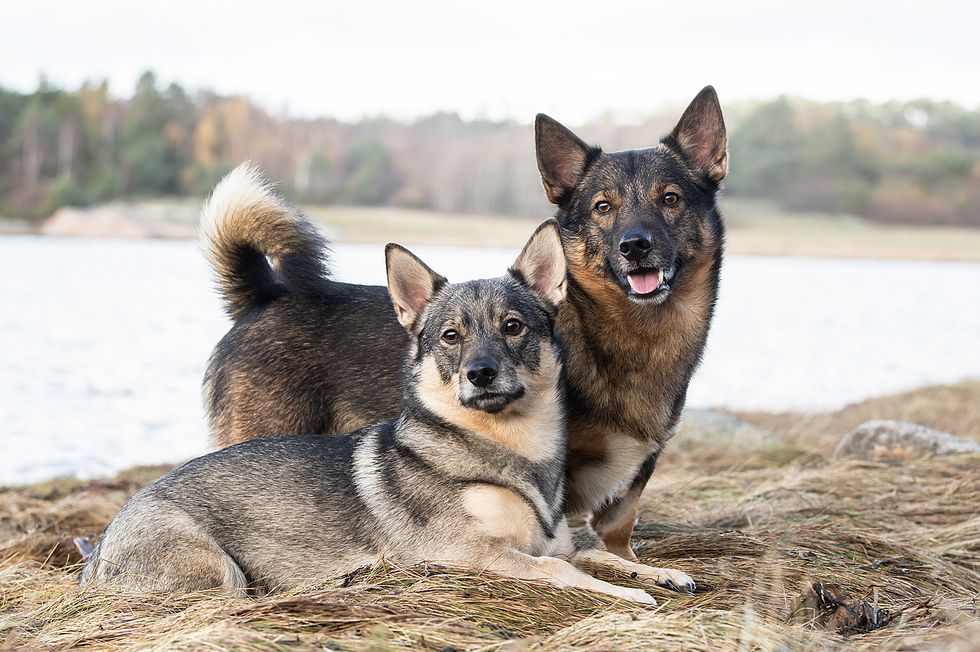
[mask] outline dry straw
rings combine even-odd
[[[665,460],[646,494],[637,538],[639,555],[645,562],[681,568],[699,581],[699,592],[691,597],[653,588],[660,605],[650,610],[597,595],[434,567],[398,568],[387,564],[333,580],[317,592],[246,599],[213,594],[174,597],[121,595],[94,589],[79,592],[73,574],[79,562],[70,538],[96,535],[127,497],[162,469],[136,469],[107,481],[83,482],[66,480],[0,491],[0,647],[99,649],[266,650],[340,649],[369,650],[413,648],[439,650],[708,650],[883,649],[980,650],[980,456],[943,457],[894,465],[828,461],[820,449],[806,454],[785,450],[745,456],[678,454]],[[891,615],[883,626],[869,632],[826,629],[815,624],[818,614],[801,609],[799,598],[816,583],[831,583],[854,604]],[[606,578],[635,586],[627,576]]]

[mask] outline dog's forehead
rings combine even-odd
[[[504,278],[484,279],[449,285],[438,295],[431,313],[437,319],[458,319],[476,324],[489,321],[495,321],[508,312],[524,312],[534,307],[534,302],[529,293],[512,280]]]
[[[657,182],[670,181],[680,182],[690,179],[690,173],[682,159],[662,144],[656,147],[603,153],[590,170],[586,177],[586,186],[604,185],[618,187],[636,183],[647,185]]]

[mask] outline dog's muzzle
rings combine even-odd
[[[621,260],[615,267],[617,280],[630,300],[639,303],[658,305],[667,299],[678,278],[681,265],[679,261],[669,264],[657,264],[649,259],[636,263],[629,263]]]
[[[484,391],[472,393],[466,396],[460,397],[460,403],[465,407],[493,414],[499,412],[525,395],[525,389],[521,387],[516,390],[507,392],[495,391]]]
[[[618,279],[630,299],[638,302],[659,304],[663,302],[670,293],[671,285],[676,278],[679,265],[676,261],[670,264],[664,261],[672,259],[663,256],[654,251],[653,239],[649,232],[642,230],[636,230],[625,233],[620,239],[618,245],[619,257],[612,265],[618,272]]]

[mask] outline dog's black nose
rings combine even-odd
[[[624,234],[620,240],[619,249],[623,257],[630,261],[638,261],[645,257],[652,248],[651,236],[647,233],[634,231]]]
[[[489,386],[494,380],[498,374],[499,367],[496,361],[487,358],[475,360],[468,365],[466,375],[469,382],[476,386],[481,388]]]

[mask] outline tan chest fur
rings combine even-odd
[[[480,484],[466,489],[463,496],[463,505],[465,510],[473,519],[476,526],[482,534],[501,541],[507,546],[512,547],[530,554],[544,554],[548,546],[548,540],[540,525],[534,510],[524,499],[515,492],[502,487]]]

